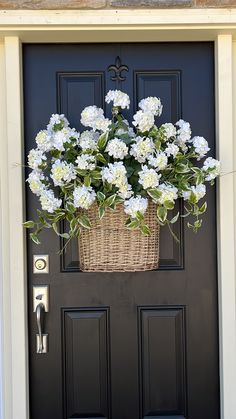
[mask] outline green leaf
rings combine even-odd
[[[164,203],[165,208],[169,210],[172,210],[174,207],[174,202],[169,200],[166,200]]]
[[[108,138],[108,133],[105,133],[101,135],[98,140],[97,145],[99,149],[99,150],[103,150],[105,148]]]
[[[138,220],[136,219],[135,219],[131,221],[126,224],[126,226],[127,228],[132,230],[138,227],[139,227],[140,224]]]
[[[33,242],[37,244],[37,245],[41,243],[40,242],[38,238],[35,233],[30,233],[30,238]]]
[[[71,236],[67,233],[64,233],[60,234],[60,237],[67,239],[71,238],[69,237]]]
[[[101,161],[99,162],[106,164],[107,162],[104,156],[100,153],[99,152],[96,156],[97,161]]]
[[[197,202],[197,197],[196,196],[192,191],[189,198],[189,202],[192,204],[196,204]]]
[[[68,202],[67,202],[66,206],[69,212],[71,213],[75,213],[76,212],[76,208],[75,207],[72,203]]]
[[[116,198],[116,194],[114,194],[112,195],[105,200],[105,205],[109,207],[115,202]]]
[[[156,189],[151,189],[147,190],[148,193],[151,198],[155,201],[156,201],[161,197],[162,193],[160,190]]]
[[[160,150],[161,146],[161,140],[159,139],[157,139],[154,143],[157,150]]]
[[[104,201],[106,197],[105,194],[104,194],[100,191],[98,191],[97,194],[97,198],[99,202],[103,202]]]
[[[25,222],[24,221],[23,226],[26,228],[33,228],[35,224],[33,221],[30,220]]]
[[[206,212],[207,206],[207,202],[205,202],[199,209],[199,213],[202,214]]]
[[[91,172],[91,177],[95,180],[100,180],[102,177],[102,175],[100,171],[99,170],[95,170]]]
[[[179,211],[170,221],[171,224],[173,224],[178,220],[179,216]]]
[[[79,224],[83,226],[85,228],[89,229],[91,228],[91,224],[89,218],[85,215],[83,214],[79,216],[78,219]]]
[[[164,223],[166,221],[167,215],[167,209],[165,207],[161,206],[160,205],[157,209],[157,216],[160,221]]]
[[[143,214],[139,211],[138,210],[136,216],[139,221],[143,221],[144,219],[144,214]]]
[[[187,165],[180,163],[176,165],[175,169],[176,173],[185,173],[189,172],[189,167]]]
[[[105,207],[104,206],[100,206],[98,211],[99,215],[99,219],[102,219],[104,217],[105,213]]]
[[[146,225],[142,225],[141,224],[140,229],[143,235],[148,236],[152,233],[151,232],[150,228]]]
[[[84,180],[84,184],[87,188],[88,187],[91,185],[91,179],[89,175],[87,175],[88,176],[85,176]]]

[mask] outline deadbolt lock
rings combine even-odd
[[[33,273],[49,273],[49,256],[47,255],[34,255],[33,258]]]

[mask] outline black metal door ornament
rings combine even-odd
[[[124,65],[121,64],[121,60],[119,56],[117,56],[115,60],[115,64],[111,65],[108,67],[108,71],[114,71],[114,76],[111,76],[111,80],[114,81],[119,82],[127,80],[125,79],[127,78],[123,75],[122,74],[123,71],[127,71],[128,73],[129,69],[128,66]]]

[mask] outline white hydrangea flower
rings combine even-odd
[[[155,116],[160,116],[162,113],[162,109],[163,107],[159,98],[155,97],[148,97],[144,99],[142,99],[139,103],[139,108],[142,109],[143,112],[149,112],[153,114]]]
[[[168,159],[165,153],[164,152],[160,152],[155,155],[157,156],[155,156],[152,155],[148,157],[148,164],[153,167],[157,169],[158,170],[163,170],[167,167],[168,163]]]
[[[61,206],[63,200],[55,198],[55,196],[52,190],[43,190],[39,199],[42,207],[42,210],[44,210],[50,213],[52,213]]]
[[[189,191],[184,191],[183,190],[182,195],[184,199],[184,200],[188,200],[190,197],[191,193],[193,193],[195,195],[197,202],[202,198],[205,196],[206,192],[206,186],[204,184],[200,184],[196,186],[191,186],[191,187]]]
[[[35,140],[37,144],[37,148],[43,152],[47,152],[51,150],[52,148],[52,138],[50,133],[46,130],[42,130],[37,133]]]
[[[165,141],[169,140],[171,138],[176,136],[176,127],[171,123],[166,123],[161,125],[161,128],[164,128]]]
[[[94,125],[92,128],[95,130],[98,130],[104,132],[108,131],[109,127],[109,126],[111,123],[111,121],[110,120],[105,118],[105,117],[101,118],[97,118],[99,119],[95,120]]]
[[[29,175],[28,179],[26,180],[29,184],[29,186],[32,192],[38,196],[40,196],[43,190],[46,189],[45,184],[41,182],[44,180],[45,180],[45,176],[43,175],[41,171],[35,170],[33,170]]]
[[[116,159],[124,159],[125,155],[126,157],[128,153],[128,148],[126,144],[121,140],[117,138],[113,138],[115,139],[110,140],[107,144],[105,151],[106,152],[111,156]]]
[[[60,129],[68,127],[69,123],[67,119],[64,115],[65,114],[52,114],[52,115],[50,119],[48,126],[47,124],[47,129],[49,132],[54,131],[57,125],[61,126],[60,127]]]
[[[217,160],[211,157],[208,157],[204,162],[203,167],[203,171],[207,172],[207,175],[205,179],[208,181],[210,181],[216,178],[220,173],[220,162]]]
[[[128,200],[124,202],[124,212],[130,216],[131,218],[135,218],[137,217],[137,213],[140,212],[142,214],[144,214],[147,209],[148,205],[148,199],[144,198],[139,195],[135,196],[137,197],[132,197]]]
[[[132,122],[135,127],[139,127],[138,128],[141,132],[145,132],[150,130],[153,126],[155,121],[154,118],[154,114],[150,112],[144,112],[141,110],[139,110],[134,116],[134,121]]]
[[[128,109],[129,109],[130,101],[130,99],[128,95],[119,90],[109,90],[105,98],[106,103],[108,103],[109,104],[112,100],[114,108],[115,107],[120,107],[123,109],[127,108]]]
[[[92,187],[91,186],[87,187],[83,185],[84,186],[79,186],[74,189],[73,196],[74,200],[73,201],[74,205],[76,208],[80,208],[87,209],[92,205],[96,198],[96,194]]]
[[[66,183],[70,182],[71,180],[76,178],[76,174],[74,165],[71,163],[67,164],[69,163],[59,160],[61,159],[57,159],[52,166],[51,175],[50,175],[53,180],[55,186],[62,186]]]
[[[78,143],[80,147],[84,150],[96,150],[97,148],[97,141],[99,137],[99,133],[95,132],[91,130],[87,130],[83,132],[82,132]]]
[[[94,105],[92,106],[85,107],[81,114],[81,122],[84,126],[92,128],[94,130],[102,130],[103,132],[107,131],[109,126],[111,122],[107,119],[105,119],[103,109],[97,107],[97,106]]]
[[[181,147],[183,151],[186,151],[187,149],[186,142],[188,142],[190,140],[191,136],[191,131],[190,124],[187,122],[181,119],[180,120],[176,122],[176,124],[179,128],[177,131],[177,144]]]
[[[31,169],[38,169],[39,166],[46,160],[46,156],[44,155],[42,150],[35,149],[31,149],[28,155],[28,164]]]
[[[76,164],[77,162],[77,167],[82,170],[94,170],[96,167],[96,161],[95,156],[87,154],[83,154],[79,156],[78,156],[75,162]]]
[[[142,167],[142,171],[138,172],[139,178],[139,182],[143,187],[143,189],[153,188],[158,186],[159,184],[159,180],[161,176],[153,169],[149,169],[148,166],[144,165]]]
[[[176,145],[172,143],[169,143],[168,141],[167,146],[165,150],[166,155],[169,157],[172,155],[175,158],[179,151],[179,147]]]
[[[160,190],[162,193],[161,197],[158,199],[158,203],[162,205],[163,205],[165,201],[169,201],[174,202],[178,197],[178,189],[174,186],[170,184],[163,183],[159,185],[158,190]]]
[[[68,127],[66,127],[62,129],[62,130],[54,132],[52,136],[52,147],[57,150],[62,151],[64,151],[65,150],[64,145],[66,142],[70,142],[70,139],[73,131]]]
[[[124,183],[119,186],[118,194],[122,199],[126,199],[130,198],[133,194],[132,187],[126,180]]]
[[[134,156],[137,161],[141,163],[144,163],[147,158],[154,152],[155,148],[153,141],[153,140],[147,137],[139,137],[139,135],[136,139],[135,143],[132,144],[130,150],[130,155]]]
[[[119,188],[123,185],[127,184],[127,172],[123,162],[117,162],[113,163],[109,163],[108,166],[103,168],[102,171],[102,180],[114,185]]]
[[[199,160],[205,156],[210,149],[208,146],[208,142],[206,141],[204,137],[196,136],[194,137],[193,137],[191,141],[195,150],[196,154],[198,154],[198,160]]]

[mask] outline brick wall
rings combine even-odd
[[[170,8],[183,7],[192,7],[190,8],[199,7],[236,7],[236,0],[0,0],[0,9],[27,9],[31,10],[44,9],[100,9],[104,8],[108,9],[121,8],[161,8],[166,7]]]

